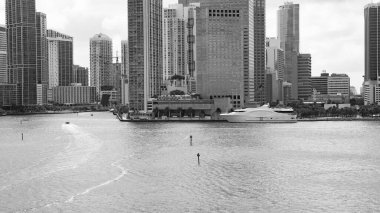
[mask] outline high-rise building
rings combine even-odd
[[[312,59],[310,54],[299,54],[298,57],[298,76],[298,84],[297,82],[298,90],[298,95],[299,99],[301,99],[305,100],[309,99],[312,94],[311,77]]]
[[[88,68],[82,67],[77,65],[73,65],[73,79],[72,83],[79,84],[81,84],[83,86],[89,86],[88,80],[89,74],[88,76],[89,72]]]
[[[48,96],[48,100],[51,101],[52,99],[52,88],[59,86],[70,86],[73,81],[73,37],[58,32],[53,30],[47,30],[48,50],[49,83]]]
[[[7,37],[6,30],[5,26],[1,25],[0,26],[0,83],[8,83],[7,63]]]
[[[267,102],[283,101],[282,90],[283,81],[284,75],[284,51],[280,47],[280,41],[276,38],[267,38],[266,43],[266,65],[267,71],[266,78],[266,89],[267,93],[266,94]]]
[[[162,54],[162,0],[128,0],[128,21],[129,25],[128,30],[129,52],[129,104],[131,109],[142,111],[148,111],[148,101],[153,97],[161,95],[162,75],[163,75]]]
[[[280,41],[276,38],[267,38],[266,43],[266,68],[276,71],[278,78],[279,79],[283,80],[284,79],[285,59],[284,51],[281,49],[280,45]]]
[[[253,34],[253,38],[249,39],[254,43],[253,47],[250,51],[250,57],[254,57],[253,63],[254,75],[245,75],[245,81],[246,83],[245,88],[246,92],[249,91],[248,95],[245,96],[250,99],[245,101],[252,102],[252,97],[255,102],[263,104],[266,100],[265,93],[256,90],[265,90],[265,73],[266,69],[265,60],[266,23],[266,13],[265,0],[253,0],[255,1],[250,1],[249,10],[253,10],[253,14],[249,11],[250,29],[250,34]],[[255,87],[255,91],[250,91],[253,85]],[[254,85],[251,84],[252,78],[253,77]],[[253,27],[251,26],[253,23]],[[246,79],[250,79],[247,81]]]
[[[99,98],[100,92],[102,89],[102,87],[108,87],[112,86],[111,70],[112,62],[112,56],[113,52],[112,47],[112,39],[108,36],[104,34],[100,33],[101,34],[97,34],[90,39],[90,85],[95,87]]]
[[[380,30],[379,32],[380,24],[380,3],[372,3],[365,6],[364,12],[365,20],[365,77],[364,75],[365,81],[363,87],[365,103],[368,104],[380,103],[380,59],[380,54],[379,56],[380,48]]]
[[[196,37],[197,91],[205,98],[231,97],[235,108],[242,107],[249,103],[265,101],[265,64],[265,1],[261,0],[234,0],[230,1],[222,0],[206,0],[200,1],[200,9],[197,9],[196,20]]]
[[[183,5],[179,4],[171,5],[167,8],[164,9],[163,24],[163,80],[165,81],[170,80],[171,77],[176,75],[185,76],[186,74],[187,63],[185,51],[187,37],[185,37],[185,29],[186,29],[184,16],[184,12]]]
[[[182,4],[170,5],[169,8],[164,9],[163,26],[163,77],[164,83],[168,87],[174,83],[170,81],[173,76],[182,76],[184,80],[180,82],[175,82],[176,85],[180,85],[184,87],[186,93],[196,93],[196,62],[195,58],[196,54],[196,12],[196,8],[199,7],[199,3],[192,3],[184,7]]]
[[[37,76],[37,44],[36,15],[35,0],[6,0],[6,19],[7,27],[8,65],[9,83],[16,84],[16,105],[37,105],[37,83],[38,85]]]
[[[324,95],[328,95],[328,83],[329,73],[326,73],[325,71],[320,75],[322,76],[315,76],[311,77],[311,85],[313,91],[315,89],[319,94]]]
[[[278,37],[281,43],[281,47],[285,52],[285,71],[284,80],[292,84],[291,99],[298,99],[298,79],[297,62],[299,51],[299,45],[300,41],[299,36],[299,5],[291,3],[286,3],[279,7],[278,14]]]
[[[38,84],[37,88],[37,92],[38,96],[37,99],[39,100],[37,104],[46,104],[47,102],[48,80],[49,71],[48,70],[48,52],[47,31],[47,27],[46,14],[38,12],[36,14],[36,19],[37,41],[37,84]]]

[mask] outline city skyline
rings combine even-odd
[[[330,73],[347,73],[352,79],[352,85],[359,89],[363,82],[364,66],[364,6],[371,2],[368,0],[361,0],[353,2],[346,0],[332,1],[310,0],[306,2],[292,1],[296,4],[300,4],[300,47],[302,51],[312,54],[313,58],[312,76],[318,76],[324,70]],[[48,23],[48,28],[69,34],[74,37],[74,63],[82,66],[89,67],[88,44],[88,40],[92,35],[100,32],[109,35],[114,40],[114,55],[117,50],[120,58],[120,41],[127,38],[127,5],[124,1],[118,0],[113,0],[114,5],[107,2],[97,2],[86,0],[77,1],[71,0],[63,2],[48,0],[37,0],[37,11],[42,11],[47,15]],[[272,37],[277,36],[277,8],[285,2],[278,0],[267,1],[267,32],[266,37]],[[5,1],[1,1],[0,6],[0,24],[5,24]],[[178,2],[175,0],[163,0],[164,7]]]

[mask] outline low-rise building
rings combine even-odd
[[[366,81],[363,86],[364,100],[365,105],[376,104],[380,104],[380,82],[378,81]]]
[[[85,104],[92,104],[96,102],[96,87],[80,86],[59,86],[53,88],[53,103],[64,104],[78,105]]]
[[[119,91],[115,90],[111,90],[109,91],[101,91],[100,94],[100,98],[104,97],[102,96],[104,95],[108,95],[110,96],[109,101],[111,103],[115,104],[119,104],[120,102],[120,95]]]

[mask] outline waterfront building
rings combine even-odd
[[[292,98],[292,89],[293,85],[291,83],[287,82],[283,82],[282,88],[283,94],[282,93],[283,97],[282,98],[285,105],[286,105],[291,102]]]
[[[378,103],[377,98],[376,98],[380,93],[377,92],[380,84],[380,63],[379,59],[380,43],[380,31],[378,30],[380,27],[380,3],[372,3],[365,6],[364,12],[365,20],[365,76],[364,90],[365,104],[371,104]]]
[[[89,79],[89,72],[88,68],[82,67],[77,65],[73,65],[73,79],[72,83],[78,83],[82,85],[83,86],[89,86],[88,77]]]
[[[162,0],[128,0],[128,20],[129,25],[128,30],[129,52],[129,104],[131,109],[148,112],[148,101],[153,97],[161,95],[162,75],[163,75],[162,52]]]
[[[52,101],[52,88],[59,86],[70,86],[73,81],[73,39],[72,37],[53,30],[47,30],[48,52],[48,66],[49,72],[48,77],[49,81],[48,90],[48,101]]]
[[[297,58],[298,60],[300,38],[299,37],[299,4],[295,4],[288,2],[283,5],[279,7],[278,14],[278,37],[280,41],[281,47],[285,52],[285,71],[284,80],[292,84],[292,90],[291,97],[294,101],[298,99],[298,73],[297,69],[298,65]]]
[[[315,76],[311,77],[311,84],[312,90],[314,89],[319,93],[323,95],[327,95],[328,93],[328,83],[329,73],[325,73],[327,72],[325,71],[319,76]]]
[[[47,96],[49,75],[48,64],[48,52],[47,29],[47,25],[46,14],[37,11],[36,15],[36,19],[37,41],[36,40],[37,47],[37,104],[41,105],[42,104],[47,104]]]
[[[0,84],[3,83],[8,83],[8,79],[7,62],[7,31],[5,26],[4,25],[0,25]]]
[[[96,88],[94,87],[82,86],[76,85],[72,85],[74,86],[61,86],[55,87],[52,89],[53,93],[53,102],[59,104],[79,105],[82,104],[92,104],[96,102]]]
[[[197,10],[196,23],[196,37],[197,91],[205,98],[210,98],[231,97],[235,108],[240,108],[250,103],[259,102],[265,102],[265,65],[265,1],[259,0],[234,0],[230,1],[220,0],[206,0],[200,1],[200,9]]]
[[[298,75],[298,80],[297,84],[298,88],[298,98],[301,99],[305,100],[309,99],[312,94],[311,75],[312,69],[311,71],[312,65],[311,67],[312,59],[310,54],[300,54],[299,53],[297,61],[298,65],[297,69],[298,71],[297,77]]]
[[[117,95],[119,99],[116,101],[119,103],[121,103],[121,99],[120,99],[122,91],[122,77],[121,68],[122,64],[117,62],[111,64],[111,80],[113,89],[117,91],[118,94]]]
[[[100,33],[93,36],[90,40],[90,85],[96,87],[97,94],[99,95],[103,87],[107,87],[112,86],[111,70],[112,62],[112,56],[113,52],[112,47],[112,41],[110,37],[104,34]]]
[[[328,79],[328,95],[338,95],[344,97],[346,101],[349,101],[350,97],[350,79],[348,75],[344,74],[332,74]]]
[[[35,0],[6,0],[6,12],[7,34],[7,44],[8,50],[7,54],[8,58],[8,76],[10,84],[16,84],[16,105],[37,105],[37,49],[36,10]]]
[[[6,84],[0,83],[0,107],[8,106],[12,106],[16,105],[17,102],[16,97],[16,84]]]

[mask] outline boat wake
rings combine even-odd
[[[68,170],[76,169],[83,164],[89,161],[101,147],[103,144],[103,142],[82,130],[81,128],[75,125],[71,124],[72,125],[62,125],[62,130],[69,135],[70,139],[68,140],[70,141],[63,150],[50,160],[48,159],[43,159],[38,162],[37,163],[18,172],[7,176],[4,180],[10,184],[4,186],[0,186],[0,192],[16,186],[21,185],[34,180],[39,180],[47,178],[56,173]]]
[[[72,203],[76,198],[87,194],[95,190],[100,188],[111,184],[120,180],[127,174],[127,171],[120,163],[126,159],[122,159],[111,164],[111,166],[119,169],[121,174],[116,177],[107,181],[97,185],[89,188],[84,191],[73,196],[64,203]]]

